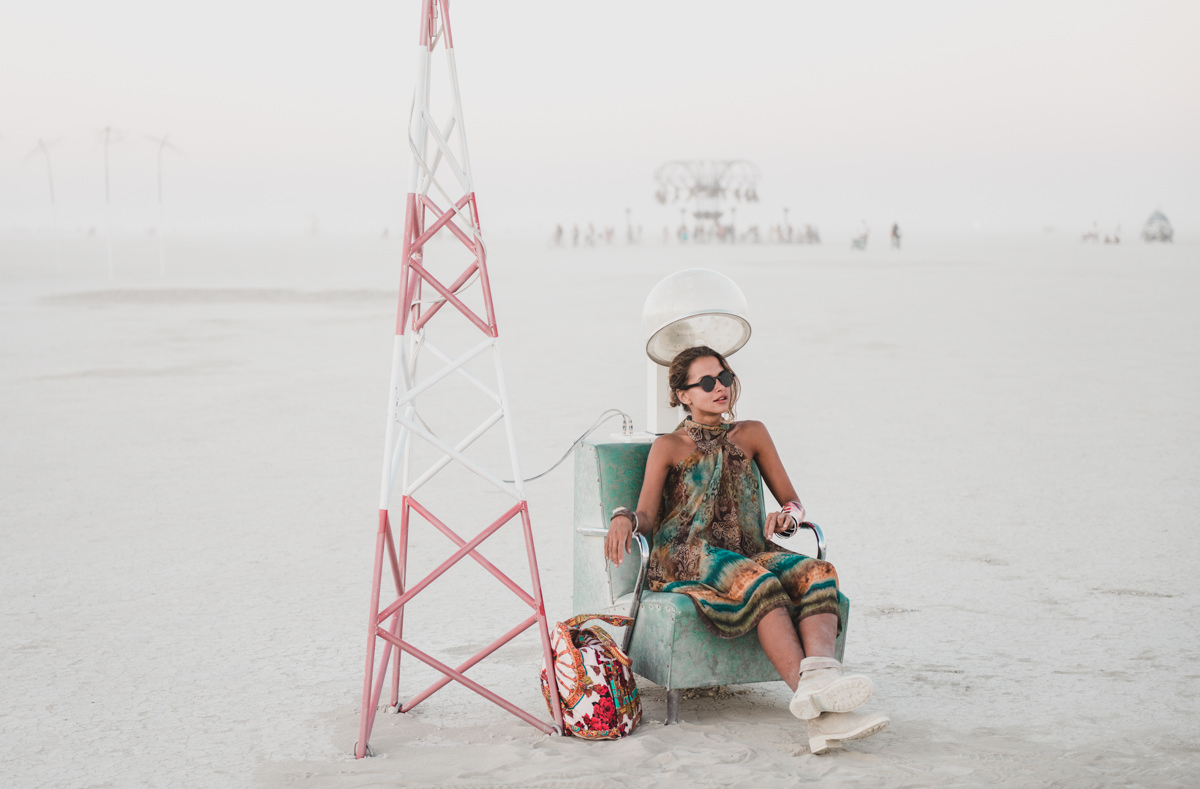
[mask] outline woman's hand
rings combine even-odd
[[[781,532],[787,532],[793,529],[793,516],[781,511],[768,514],[764,528],[765,535],[765,539],[770,540],[772,536]],[[801,505],[799,516],[795,522],[795,526],[804,521],[805,517],[803,505]]]
[[[620,565],[624,557],[631,550],[633,526],[632,520],[627,515],[618,515],[610,521],[605,544],[605,556],[616,566]]]

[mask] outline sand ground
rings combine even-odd
[[[17,787],[188,786],[798,786],[1190,786],[1200,771],[1200,610],[1196,577],[1200,507],[1200,245],[1098,247],[1044,236],[909,245],[854,254],[831,243],[821,247],[619,247],[563,251],[493,240],[492,269],[520,450],[527,474],[545,469],[604,408],[621,407],[644,424],[640,305],[653,283],[681,267],[713,267],[737,279],[751,304],[754,338],[732,361],[748,389],[739,415],[767,422],[812,518],[823,525],[852,608],[848,663],[876,679],[875,707],[893,716],[889,730],[828,757],[810,756],[782,683],[730,687],[684,700],[680,726],[665,728],[663,691],[643,686],[646,720],[632,738],[609,744],[548,737],[468,692],[449,687],[407,715],[380,715],[372,738],[376,759],[354,759],[399,247],[386,241],[173,241],[162,278],[151,241],[117,243],[115,280],[106,280],[103,243],[67,242],[60,273],[46,240],[0,242],[0,479],[0,784]],[[508,627],[509,607],[467,570],[410,613],[408,634],[440,656],[463,657]],[[527,488],[551,619],[570,615],[572,478],[569,464]],[[479,678],[531,710],[540,710],[538,644],[525,637],[479,668]],[[447,551],[441,538],[414,535],[414,567],[435,565]],[[455,514],[493,502],[468,484],[442,493]],[[497,563],[521,571],[519,544],[497,540]],[[429,675],[406,663],[401,693],[422,689]]]

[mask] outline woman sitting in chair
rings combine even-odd
[[[851,712],[867,701],[874,687],[868,677],[845,673],[833,655],[841,624],[836,571],[830,563],[786,551],[771,542],[772,535],[790,536],[803,521],[805,512],[764,424],[753,421],[731,422],[741,385],[723,355],[701,345],[679,352],[669,368],[672,406],[682,405],[689,416],[677,429],[656,439],[649,453],[637,510],[618,509],[611,520],[605,546],[606,557],[618,566],[630,549],[634,528],[647,536],[652,546],[647,575],[651,590],[688,594],[708,629],[721,638],[738,638],[755,628],[765,654],[794,693],[789,710],[808,724],[811,751],[818,754],[840,746],[841,741],[864,738],[881,730],[890,722],[886,715]],[[753,460],[776,501],[788,503],[761,522],[760,488],[751,466]]]

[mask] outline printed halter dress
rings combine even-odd
[[[836,570],[827,562],[790,552],[764,539],[765,507],[751,459],[727,437],[731,424],[705,426],[688,419],[681,424],[696,444],[696,449],[668,472],[648,569],[651,590],[686,594],[691,598],[707,628],[721,638],[735,638],[750,632],[768,612],[785,606],[794,622],[815,614],[832,613],[840,618]]]

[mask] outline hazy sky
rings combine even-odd
[[[472,160],[485,228],[542,234],[559,221],[622,225],[626,206],[654,233],[679,215],[654,203],[653,169],[673,158],[746,158],[762,168],[761,203],[738,218],[776,221],[782,207],[830,232],[868,220],[877,228],[895,219],[924,233],[1056,228],[1074,234],[1094,221],[1133,234],[1153,208],[1161,207],[1183,233],[1200,231],[1200,5],[1193,2],[813,3],[608,0],[604,2],[453,0],[452,15]],[[103,126],[125,131],[110,153],[113,218],[119,232],[142,233],[155,222],[155,145],[141,136],[167,134],[186,154],[165,157],[167,225],[179,231],[302,233],[311,214],[328,233],[373,233],[399,228],[409,162],[404,137],[413,84],[419,1],[330,3],[83,1],[6,2],[0,23],[0,232],[30,231],[51,226],[45,161],[24,159],[40,138],[60,140],[51,148],[61,225],[69,231],[104,222]]]

